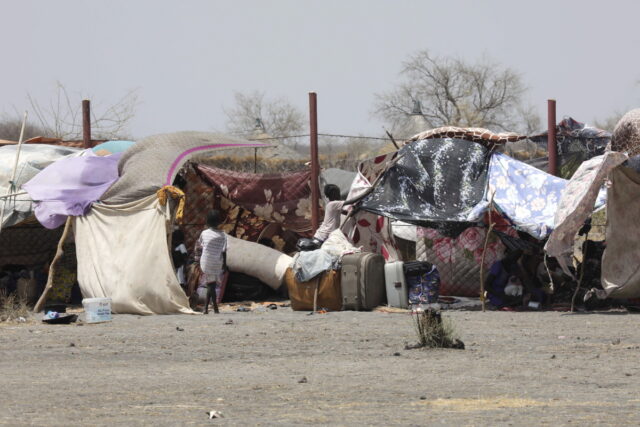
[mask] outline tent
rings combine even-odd
[[[606,181],[610,183],[606,205],[607,210],[606,247],[602,260],[601,281],[603,288],[594,292],[600,298],[640,298],[640,276],[637,265],[640,258],[640,249],[639,240],[636,235],[638,214],[640,213],[640,158],[637,154],[640,146],[640,109],[635,109],[625,114],[618,123],[613,133],[612,149],[621,151],[608,151],[583,163],[577,170],[569,182],[560,202],[555,218],[557,226],[546,243],[545,249],[550,256],[557,257],[565,272],[569,273],[569,258],[572,252],[575,235],[585,221],[591,214],[599,189]]]
[[[178,284],[170,256],[168,241],[175,221],[181,218],[184,207],[184,194],[172,185],[181,168],[192,158],[201,153],[231,150],[241,147],[258,147],[262,145],[217,134],[194,132],[179,132],[148,137],[139,141],[121,153],[117,165],[117,180],[80,215],[71,215],[64,228],[73,229],[77,259],[77,277],[84,298],[107,297],[112,298],[112,310],[117,313],[157,314],[180,313],[191,313],[186,296]],[[73,206],[73,196],[65,201]]]
[[[382,253],[388,261],[397,259],[398,254],[393,235],[393,221],[403,221],[405,235],[415,236],[417,258],[434,262],[440,271],[442,291],[443,295],[475,296],[479,294],[480,273],[482,261],[486,272],[491,264],[502,257],[506,247],[496,235],[489,235],[485,252],[486,226],[489,222],[499,223],[498,230],[517,238],[516,230],[526,233],[539,240],[546,238],[555,226],[554,215],[567,182],[500,153],[494,149],[508,141],[522,139],[516,134],[496,134],[480,129],[444,128],[423,133],[414,137],[395,153],[373,159],[360,165],[358,177],[354,183],[351,198],[369,186],[368,194],[359,202],[360,212],[349,221],[346,228],[355,244],[365,244],[369,249]],[[417,226],[415,233],[405,230],[408,223]],[[603,203],[602,193],[599,203]]]

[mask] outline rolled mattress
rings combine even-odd
[[[229,236],[227,236],[227,264],[230,271],[247,274],[260,280],[274,289],[278,289],[282,285],[287,268],[292,264],[292,257],[266,246],[256,243],[247,241]]]

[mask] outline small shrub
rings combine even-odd
[[[20,322],[20,317],[26,320],[30,318],[31,314],[29,308],[25,299],[19,298],[14,294],[10,294],[0,293],[0,322]]]
[[[455,337],[455,332],[452,324],[447,318],[443,321],[440,313],[432,310],[413,312],[412,318],[418,339],[418,343],[411,346],[407,345],[407,349],[428,347],[429,348],[449,348],[464,349],[464,343]]]

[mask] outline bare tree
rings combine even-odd
[[[57,82],[55,96],[45,105],[40,104],[31,94],[27,95],[29,103],[39,127],[47,131],[48,136],[59,138],[65,140],[77,140],[82,139],[82,110],[81,103],[82,99],[91,99],[90,97],[79,94],[70,94],[62,83]],[[137,89],[128,92],[116,102],[105,107],[96,102],[91,103],[91,126],[93,139],[129,139],[128,127],[135,114],[135,109],[139,103]]]
[[[602,119],[594,119],[593,125],[597,128],[609,131],[609,132],[613,132],[616,125],[620,119],[625,113],[621,111],[617,110],[608,116]]]
[[[257,124],[263,126],[263,131],[275,138],[301,134],[306,130],[306,121],[303,112],[283,98],[267,100],[264,92],[255,91],[248,93],[235,92],[235,105],[231,108],[222,108],[227,117],[227,128],[229,132],[249,137],[254,134]]]
[[[402,128],[407,119],[413,115],[421,115],[426,125],[433,127],[448,125],[467,127],[482,127],[494,130],[506,130],[510,131],[522,128],[522,113],[527,111],[529,124],[535,124],[534,110],[523,108],[522,98],[526,89],[522,82],[520,74],[489,59],[485,58],[475,63],[470,63],[458,58],[433,56],[425,50],[412,55],[404,64],[401,72],[402,80],[394,90],[376,95],[374,113],[386,121],[394,131],[394,135],[404,136]]]
[[[18,141],[20,134],[22,123],[22,118],[18,117],[12,117],[7,114],[0,116],[0,139],[12,141]],[[47,130],[28,122],[25,125],[24,140],[26,140],[38,136],[44,136],[48,134]]]

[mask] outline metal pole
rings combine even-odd
[[[91,137],[91,130],[90,107],[90,100],[82,100],[83,129],[83,144],[84,148],[92,148]]]
[[[548,141],[547,145],[548,155],[548,173],[555,176],[558,176],[557,153],[556,124],[556,100],[552,99],[548,99]]]
[[[320,196],[319,185],[319,175],[320,169],[318,155],[318,138],[317,115],[317,94],[314,92],[310,92],[309,95],[310,132],[310,145],[311,167],[311,190],[312,204],[311,219],[313,232],[315,233],[319,225],[319,200]]]
[[[23,141],[25,127],[28,115],[27,111],[25,111],[21,128],[14,164],[10,181],[9,182],[9,190],[8,194],[14,193],[18,188],[14,188],[15,178],[19,161],[19,158]],[[0,211],[0,231],[2,230],[4,221],[4,216],[6,208],[8,197],[3,200],[2,208]]]

